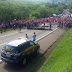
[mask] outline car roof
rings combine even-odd
[[[19,45],[28,41],[29,41],[31,40],[22,39],[19,39],[12,41],[7,44],[7,45],[12,46],[18,47],[17,46]]]

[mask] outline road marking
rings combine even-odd
[[[0,46],[5,44],[9,42],[11,41],[8,41],[6,42],[5,42],[1,44],[0,45]],[[35,32],[36,32],[38,31],[34,31],[28,34],[29,35],[30,35]],[[3,63],[2,59],[1,61],[0,59],[0,64]],[[16,40],[14,39],[19,39],[17,38],[13,39]],[[24,34],[23,36],[25,36]],[[12,41],[13,41],[12,39],[11,42]]]
[[[43,36],[36,40],[37,41],[38,41],[45,37],[51,33],[58,29],[59,28],[54,29],[53,31],[49,32]]]
[[[58,28],[55,29],[53,31],[49,32],[47,34],[39,38],[39,39],[36,40],[37,41],[41,40],[43,38],[49,34],[55,31],[55,30],[58,29]],[[18,38],[15,38],[15,39],[9,41],[4,42],[4,43],[0,44],[0,46],[4,45],[5,44],[11,41],[18,39]],[[28,35],[31,35],[33,32],[28,34]],[[23,37],[26,35],[23,35]],[[35,31],[34,31],[35,32]],[[36,32],[37,32],[37,31]]]
[[[15,33],[11,33],[0,37],[0,38],[11,35],[19,32],[13,32]],[[26,31],[25,29],[24,31]]]
[[[14,39],[13,40],[7,41],[1,44],[0,45],[1,46],[7,43],[17,39],[20,37]],[[34,31],[28,34],[29,35],[30,35],[34,33],[34,32],[38,32],[39,31]],[[25,35],[21,36],[21,37],[25,37]]]
[[[59,28],[57,28],[52,31],[43,36],[36,40],[37,41],[38,41],[42,39],[53,32]],[[3,63],[2,59],[1,61],[0,59],[0,64]],[[31,34],[30,32],[28,35]],[[24,34],[24,36],[25,36],[25,35]],[[5,44],[5,43],[4,42],[4,44]]]
[[[13,32],[15,33],[11,33],[0,37],[0,38],[11,35],[16,33],[18,32]]]

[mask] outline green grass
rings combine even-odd
[[[70,29],[66,34],[63,39],[53,52],[51,55],[40,69],[38,72],[72,72],[72,29]]]

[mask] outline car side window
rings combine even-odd
[[[30,42],[30,46],[34,46],[35,45],[31,40]]]
[[[19,46],[18,47],[18,52],[20,52],[30,47],[30,43],[28,42],[27,42]]]
[[[24,45],[20,45],[19,47],[18,45],[18,52],[20,52],[24,50]]]
[[[28,41],[30,42],[27,42],[19,46],[18,47],[18,52],[20,52],[30,47],[35,45],[32,41]]]
[[[24,46],[26,50],[28,48],[30,47],[30,42],[27,42],[27,44],[26,42]]]

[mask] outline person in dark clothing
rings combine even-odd
[[[50,23],[50,31],[52,26],[51,23],[50,21]]]
[[[26,38],[29,39],[28,35],[26,33]]]
[[[21,24],[18,25],[19,31],[20,33],[21,31]]]
[[[6,24],[4,24],[4,32],[6,32]]]

